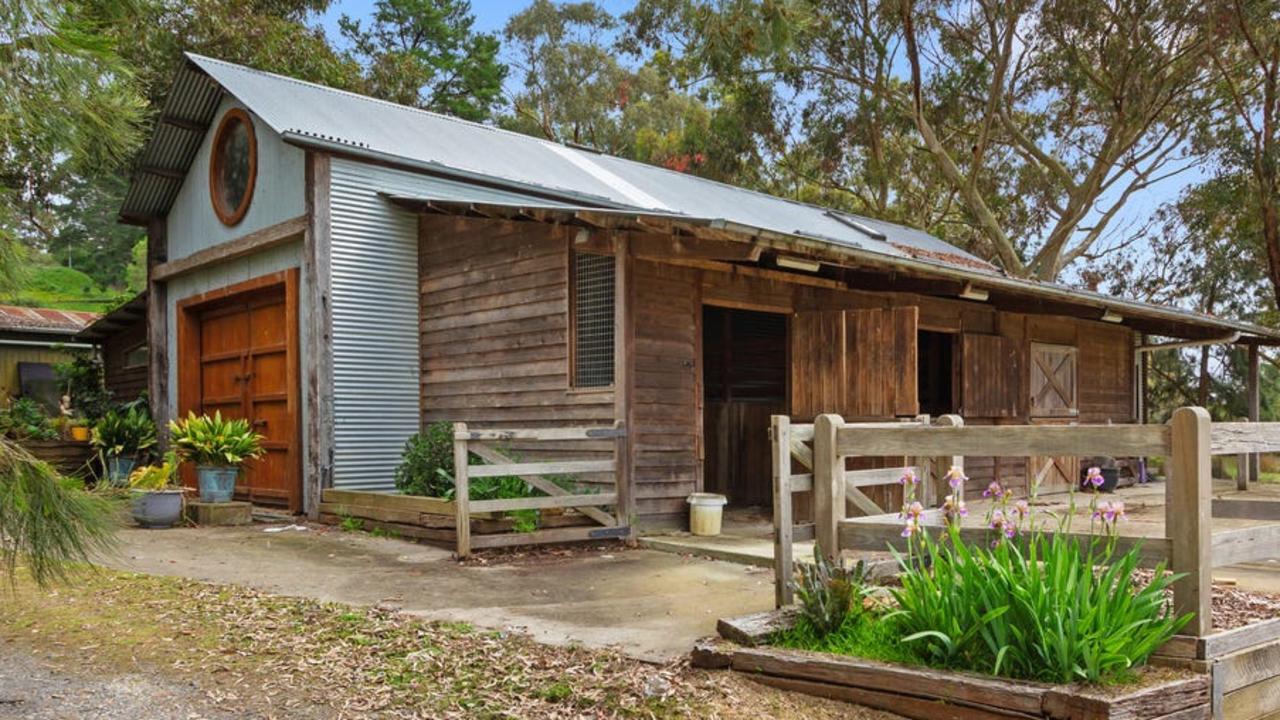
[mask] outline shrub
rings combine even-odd
[[[178,462],[175,452],[171,451],[166,453],[162,464],[144,466],[134,469],[128,479],[128,484],[131,489],[143,491],[160,491],[177,487],[176,474]]]
[[[983,671],[1015,678],[1063,683],[1076,681],[1101,682],[1123,678],[1128,670],[1142,664],[1192,616],[1173,617],[1165,590],[1181,576],[1169,575],[1161,563],[1150,583],[1139,587],[1130,580],[1139,563],[1139,546],[1117,555],[1114,538],[1083,540],[1061,533],[1031,532],[1018,541],[997,541],[993,547],[966,545],[955,527],[936,541],[921,534],[919,563],[902,557],[901,587],[892,591],[900,610],[890,615],[906,642],[930,665]]]
[[[12,401],[8,408],[0,410],[0,433],[14,440],[56,440],[59,434],[53,422],[40,404],[31,398],[17,398]]]
[[[90,443],[108,457],[116,456],[127,457],[132,456],[155,445],[156,441],[156,428],[147,411],[141,407],[133,406],[126,409],[109,410],[94,424]]]
[[[55,364],[54,369],[64,393],[70,396],[73,408],[79,416],[95,421],[104,416],[111,408],[112,394],[104,385],[104,372],[102,360],[97,353],[83,350],[75,350],[71,360]]]
[[[860,613],[865,592],[866,569],[864,561],[859,561],[853,568],[847,568],[841,560],[831,561],[815,542],[813,565],[799,563],[797,573],[799,578],[793,585],[800,604],[801,613],[815,633],[821,638],[840,629],[851,614]]]
[[[264,453],[261,445],[262,437],[253,431],[248,421],[243,419],[223,419],[218,411],[212,418],[207,415],[197,416],[192,411],[186,419],[169,422],[170,438],[179,456],[198,465],[211,466],[238,466],[247,459],[259,457]]]
[[[401,463],[395,470],[394,479],[397,489],[404,494],[431,497],[451,497],[453,485],[453,433],[452,424],[444,421],[430,424],[423,432],[414,434],[406,443]]]

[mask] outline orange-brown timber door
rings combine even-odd
[[[903,307],[855,310],[847,310],[847,371],[848,397],[843,409],[846,419],[860,418],[875,419],[917,415],[919,409],[917,388],[918,374],[917,347],[918,307]]]
[[[181,372],[183,415],[189,409],[213,415],[217,411],[225,418],[247,418],[255,431],[263,436],[264,457],[246,463],[236,487],[236,497],[256,503],[283,506],[295,511],[301,510],[296,389],[296,313],[289,296],[293,283],[281,283],[209,300],[181,313],[182,320],[189,325],[180,335],[184,368]]]
[[[845,312],[841,310],[798,312],[793,316],[791,326],[791,414],[796,422],[808,423],[821,413],[843,413],[847,395],[846,354],[847,350]]]

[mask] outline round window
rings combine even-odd
[[[210,166],[210,189],[213,207],[220,221],[227,225],[234,225],[241,221],[248,209],[252,198],[256,173],[256,144],[253,126],[247,113],[239,109],[232,109],[225,114],[214,136]]]

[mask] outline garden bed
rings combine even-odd
[[[336,490],[324,490],[319,509],[321,522],[337,525],[349,518],[360,521],[362,529],[371,530],[376,529],[451,547],[456,543],[456,504],[446,499],[372,492]],[[603,539],[625,535],[626,528],[601,527],[593,520],[573,508],[541,510],[538,520],[538,532],[565,531],[565,540],[588,539],[582,533],[596,533],[593,537]],[[518,532],[516,520],[496,512],[471,512],[469,523],[475,547],[486,547],[485,536],[517,536],[532,534]]]
[[[58,439],[59,440],[21,440],[20,445],[38,459],[48,463],[63,475],[83,477],[89,472],[89,464],[94,456],[94,450],[88,441],[82,441]]]
[[[692,658],[695,665],[733,669],[769,686],[880,708],[921,720],[997,718],[1041,718],[1057,720],[1104,720],[1116,717],[1131,720],[1187,720],[1211,717],[1211,678],[1205,674],[1165,668],[1142,669],[1134,683],[1114,686],[1056,685],[860,659],[828,653],[778,648],[765,645],[776,633],[791,626],[798,614],[792,609],[782,610],[719,621],[719,631],[728,642],[699,645]]]

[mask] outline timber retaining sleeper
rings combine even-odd
[[[1187,720],[1211,718],[1211,687],[1208,675],[1163,668],[1143,668],[1137,683],[1123,686],[1056,685],[874,661],[834,654],[763,646],[770,636],[794,622],[795,611],[787,609],[719,621],[721,635],[732,642],[700,642],[690,658],[697,667],[728,668],[747,675],[764,685],[865,705],[921,720],[1037,719],[1052,720]]]

